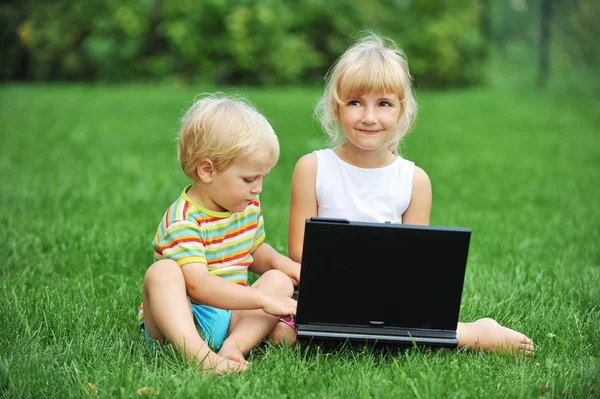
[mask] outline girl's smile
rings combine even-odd
[[[364,150],[376,150],[387,146],[390,140],[396,132],[396,129],[400,115],[401,109],[401,103],[397,94],[389,93],[367,93],[347,99],[339,108],[339,119],[349,143]]]

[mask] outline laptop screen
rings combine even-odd
[[[310,220],[306,223],[298,304],[297,322],[308,324],[329,324],[353,326],[379,326],[415,329],[424,328],[428,329],[455,330],[457,326],[471,231],[468,229],[350,222],[346,223]]]

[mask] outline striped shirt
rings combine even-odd
[[[187,194],[189,186],[184,189],[180,197],[168,208],[159,226],[153,242],[155,260],[170,259],[175,261],[181,266],[191,263],[201,263],[206,264],[210,274],[217,275],[241,285],[247,286],[248,278],[248,268],[253,262],[251,252],[264,241],[265,236],[262,213],[258,197],[252,200],[243,212],[217,212],[209,210],[195,203]]]

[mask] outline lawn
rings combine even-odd
[[[528,359],[472,351],[413,349],[400,353],[347,350],[336,354],[264,345],[249,354],[250,370],[242,375],[205,376],[169,350],[150,352],[135,321],[144,272],[152,260],[151,240],[164,211],[188,183],[175,158],[175,137],[179,118],[197,93],[215,90],[211,86],[138,85],[116,86],[70,85],[12,85],[0,87],[0,257],[0,396],[9,398],[74,397],[221,397],[316,398],[351,397],[600,397],[600,122],[597,96],[574,90],[486,89],[418,93],[420,112],[417,127],[406,139],[402,153],[427,171],[432,181],[434,196],[432,225],[472,227],[473,232],[460,318],[464,322],[487,316],[530,336],[536,342],[536,356]],[[268,242],[285,253],[291,173],[299,156],[327,145],[312,117],[312,108],[319,94],[318,88],[241,89],[271,120],[281,140],[281,159],[265,182],[262,198]]]

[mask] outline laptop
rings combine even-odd
[[[382,345],[452,347],[457,347],[457,326],[471,234],[471,229],[463,228],[356,222],[347,220],[314,217],[306,220],[301,273],[297,296],[296,332],[300,343],[341,342]]]

